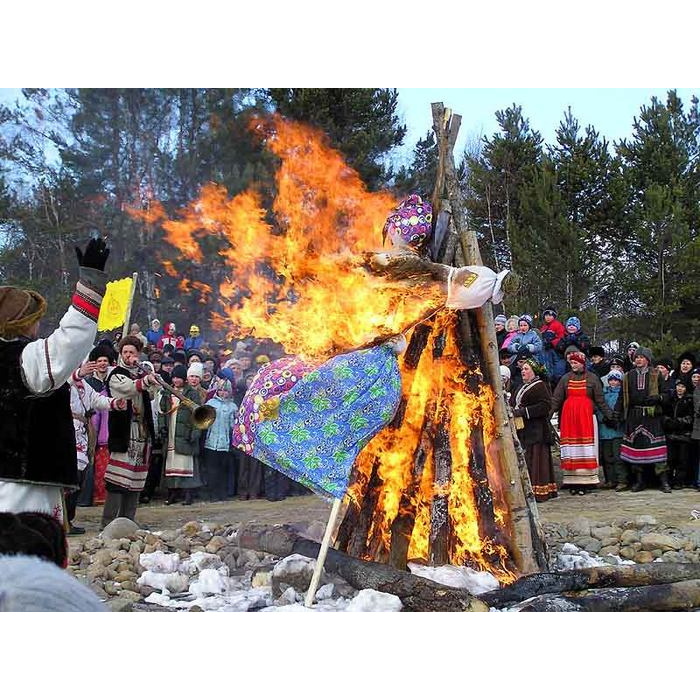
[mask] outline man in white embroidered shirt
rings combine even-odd
[[[47,339],[37,338],[39,321],[46,311],[46,301],[37,292],[6,286],[0,288],[0,512],[36,511],[49,513],[62,523],[64,518],[62,488],[75,489],[78,485],[76,446],[67,380],[93,347],[100,307],[106,286],[105,264],[110,252],[103,238],[97,236],[89,240],[84,252],[76,248],[81,273],[68,310],[62,318],[57,329]]]

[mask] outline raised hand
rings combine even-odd
[[[104,271],[105,266],[110,250],[107,246],[105,239],[100,236],[90,239],[85,248],[84,253],[80,248],[76,246],[76,255],[80,266],[94,269]]]

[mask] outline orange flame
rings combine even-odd
[[[276,223],[270,223],[270,213],[263,208],[261,195],[252,189],[230,198],[223,187],[212,184],[202,187],[199,198],[183,210],[177,220],[166,220],[163,208],[154,202],[147,212],[131,212],[152,224],[161,221],[168,242],[180,251],[181,258],[202,266],[205,257],[201,246],[212,236],[219,244],[219,255],[225,262],[229,274],[218,290],[224,307],[223,316],[215,316],[214,321],[232,336],[245,333],[280,342],[289,353],[322,360],[340,351],[363,345],[377,337],[395,334],[443,303],[444,296],[437,286],[419,289],[371,275],[361,266],[363,253],[381,248],[381,229],[396,200],[387,192],[369,193],[356,172],[345,164],[340,154],[328,146],[320,133],[309,127],[275,117],[267,121],[255,120],[251,128],[265,139],[265,146],[281,160],[276,176],[277,192],[272,208]],[[183,279],[183,290],[195,286]]]
[[[318,360],[407,328],[443,304],[445,296],[438,286],[413,286],[368,274],[362,266],[362,253],[379,249],[382,227],[396,200],[386,192],[370,193],[356,174],[313,128],[274,117],[267,121],[255,120],[251,127],[281,161],[276,176],[276,195],[269,211],[263,205],[263,196],[252,188],[231,198],[222,187],[210,183],[202,188],[199,197],[171,221],[157,202],[151,202],[147,211],[132,212],[150,224],[161,223],[167,239],[197,271],[205,271],[214,249],[227,270],[227,278],[217,286],[224,312],[213,314],[213,322],[232,336],[246,333],[280,342],[288,353]],[[390,551],[393,525],[399,515],[412,522],[408,558],[429,560],[438,509],[450,520],[449,561],[492,571],[502,581],[514,580],[508,553],[498,540],[498,529],[508,529],[509,519],[498,456],[494,449],[493,392],[475,375],[467,375],[455,337],[455,312],[442,310],[434,317],[427,345],[415,369],[407,366],[405,355],[401,360],[405,415],[399,427],[381,430],[357,458],[355,479],[347,497],[359,505],[376,464],[380,483],[377,505],[367,537],[367,552]],[[437,473],[434,439],[437,424],[449,426],[450,473]],[[496,531],[482,532],[478,498],[485,490],[493,495],[492,516]],[[181,279],[182,291],[198,290],[203,298],[214,291],[202,281]],[[484,454],[474,456],[471,442],[476,436],[483,442]],[[439,338],[444,342],[443,354],[434,357],[433,346]],[[166,260],[166,273],[176,275],[176,266]],[[474,465],[480,459],[485,468],[480,478]]]

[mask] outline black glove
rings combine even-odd
[[[611,429],[616,429],[617,427],[617,421],[616,421],[612,418],[605,418],[604,417],[603,422],[605,426]]]
[[[105,240],[100,236],[90,239],[85,248],[84,254],[76,245],[76,254],[80,266],[94,269],[104,271],[105,265],[110,252]]]

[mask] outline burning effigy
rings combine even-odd
[[[280,342],[289,356],[260,370],[242,404],[233,444],[326,496],[346,496],[347,509],[335,545],[353,556],[405,568],[408,560],[433,564],[462,564],[493,573],[503,583],[538,567],[522,545],[524,499],[517,466],[506,467],[502,440],[511,431],[498,412],[499,392],[479,354],[479,330],[466,310],[501,301],[508,272],[468,263],[453,230],[446,235],[429,203],[414,195],[399,202],[388,192],[369,193],[359,177],[315,129],[276,117],[251,125],[279,160],[274,201],[266,210],[255,188],[230,197],[222,187],[209,183],[198,198],[171,220],[157,203],[144,216],[160,224],[183,259],[200,264],[204,262],[203,240],[215,238],[229,275],[216,291],[223,306],[212,322],[231,337],[248,335]],[[182,291],[205,289],[203,280],[182,278]],[[520,489],[515,508],[514,489]]]

